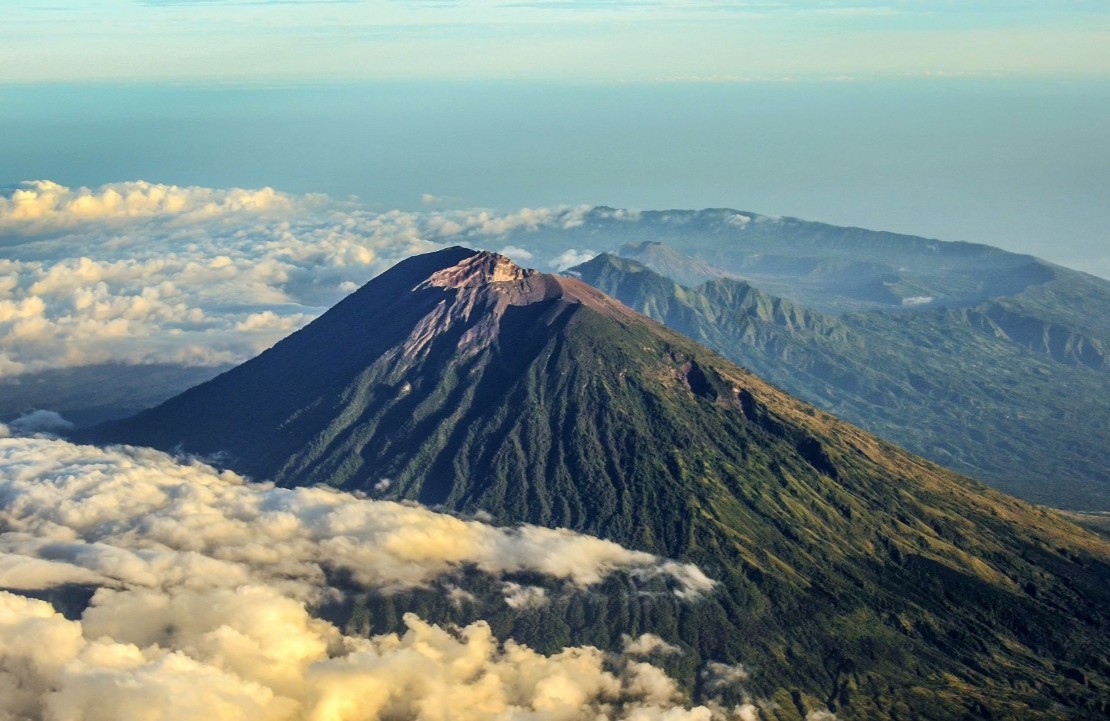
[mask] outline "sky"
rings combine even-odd
[[[219,188],[272,188],[295,194],[322,193],[375,210],[486,207],[510,211],[525,207],[590,204],[643,209],[720,207],[997,245],[1110,278],[1110,21],[1110,4],[1096,1],[869,1],[481,0],[114,0],[0,0],[0,187],[42,178],[75,188],[134,181]]]
[[[1043,77],[1106,77],[1110,55],[1110,11],[1101,0],[973,0],[955,1],[861,0],[396,0],[6,0],[1,3],[0,82],[171,80],[258,82],[341,80],[474,80],[677,82],[758,79],[871,77],[950,74]]]

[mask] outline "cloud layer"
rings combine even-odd
[[[669,577],[684,597],[706,592],[714,585],[698,569],[570,531],[529,526],[502,528],[456,518],[412,505],[366,499],[325,488],[279,488],[269,484],[248,483],[230,471],[219,472],[205,464],[183,464],[151,449],[123,447],[107,450],[43,438],[0,438],[0,543],[0,587],[30,590],[58,585],[59,579],[114,588],[159,588],[204,585],[229,590],[248,583],[277,586],[293,598],[309,602],[326,585],[326,571],[343,569],[364,587],[412,587],[467,565],[491,574],[533,571],[583,587],[596,583],[619,569],[640,575]],[[39,582],[32,571],[41,570],[45,562],[51,566],[47,583]]]
[[[97,189],[79,188],[75,190],[47,180],[25,181],[7,197],[0,197],[0,230],[39,231],[68,227],[91,221],[117,221],[123,219],[160,216],[176,216],[187,222],[195,222],[223,215],[245,212],[259,212],[292,206],[291,199],[268,188],[257,190],[217,190],[208,188],[168,186],[139,181],[104,185]]]
[[[570,532],[529,527],[504,529],[326,489],[283,489],[254,484],[199,464],[180,464],[156,451],[131,448],[97,449],[44,438],[2,438],[0,442],[0,656],[0,718],[37,720],[230,719],[339,721],[387,718],[424,719],[711,719],[720,709],[686,708],[674,681],[648,663],[587,648],[569,648],[548,657],[512,641],[498,642],[485,622],[447,630],[408,614],[404,633],[366,639],[347,636],[306,610],[327,591],[326,570],[341,568],[368,589],[418,585],[466,564],[495,573],[528,569],[583,587],[617,571],[666,575],[676,569],[687,593],[713,586],[698,570]],[[25,596],[36,591],[66,592],[75,586],[96,588],[79,621],[65,618],[47,602]],[[537,596],[536,591],[506,583],[506,602],[514,606],[514,593]],[[628,640],[641,654],[657,640]]]
[[[30,181],[0,197],[0,244],[5,251],[0,263],[0,377],[44,369],[109,362],[214,365],[245,360],[316,317],[335,302],[403,257],[457,243],[500,246],[509,233],[581,226],[587,208],[527,209],[505,215],[482,210],[415,213],[397,211],[374,213],[320,196],[292,196],[268,188],[223,190],[129,182],[75,190],[47,181]],[[527,261],[548,269],[564,265],[568,259],[538,257]]]
[[[12,719],[46,719],[218,721],[233,719],[337,721],[369,721],[381,718],[485,720],[634,719],[638,721],[705,721],[725,714],[707,706],[685,708],[674,682],[656,667],[640,662],[614,661],[593,647],[577,647],[547,657],[515,642],[499,643],[482,621],[453,632],[408,615],[406,633],[363,639],[340,635],[333,627],[308,617],[302,607],[264,588],[246,587],[238,590],[204,594],[184,591],[172,595],[103,593],[81,622],[66,620],[47,603],[0,591],[0,660],[0,713]]]
[[[307,611],[327,591],[327,571],[343,568],[364,587],[385,589],[422,584],[467,564],[492,574],[528,570],[584,587],[613,572],[671,575],[686,593],[706,592],[713,584],[696,569],[570,532],[529,527],[503,529],[438,514],[422,508],[369,500],[326,489],[281,489],[240,479],[201,464],[182,464],[154,451],[126,448],[104,450],[40,438],[0,438],[0,640],[0,719],[307,719],[322,721],[387,718],[438,719],[709,719],[723,710],[684,706],[675,682],[650,664],[583,646],[547,657],[513,641],[499,642],[484,622],[449,630],[407,615],[405,633],[369,638],[349,637]],[[49,603],[25,594],[64,593],[76,585],[97,589],[79,620],[66,619]],[[525,606],[543,598],[531,587],[515,586],[505,602]],[[655,638],[628,639],[634,655],[662,648]]]

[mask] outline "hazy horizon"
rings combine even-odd
[[[246,84],[193,83],[31,84],[0,86],[0,154],[5,160],[0,186],[44,178],[73,187],[137,180],[221,188],[272,188],[293,193],[324,193],[339,200],[354,196],[369,210],[487,207],[502,209],[579,204],[645,209],[722,207],[937,238],[990,244],[1110,278],[1110,250],[1105,230],[1110,224],[1110,149],[1102,119],[1110,115],[1110,80],[902,78],[853,82],[641,83],[398,82]]]
[[[72,187],[141,180],[167,184],[251,188],[357,197],[370,210],[432,206],[514,208],[571,204],[607,205],[638,209],[723,207],[938,238],[992,244],[1110,278],[1110,130],[1110,8],[1088,0],[970,0],[960,3],[913,0],[398,0],[30,0],[0,0],[0,186],[44,178]]]

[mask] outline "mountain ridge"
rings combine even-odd
[[[774,296],[737,279],[714,279],[694,288],[685,287],[632,260],[603,253],[571,271],[643,313],[711,347],[802,398],[926,456],[1034,501],[1084,510],[1110,509],[1110,444],[1098,440],[1110,438],[1110,378],[1100,364],[1097,341],[1083,342],[1098,330],[1059,325],[1034,326],[1054,330],[1030,331],[1022,343],[1010,337],[992,320],[994,307],[1013,316],[1032,313],[1021,299],[994,301],[973,308],[941,308],[887,313],[873,310],[834,317]],[[1027,347],[1039,339],[1045,346]]]

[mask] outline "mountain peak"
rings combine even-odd
[[[518,265],[507,257],[495,252],[457,246],[425,256],[437,264],[428,268],[419,257],[402,262],[397,268],[412,262],[415,266],[407,277],[413,282],[417,277],[422,278],[410,289],[415,292],[433,290],[457,292],[457,299],[445,317],[471,318],[475,311],[489,324],[496,324],[508,308],[555,300],[567,305],[584,305],[606,316],[621,318],[636,317],[635,313],[617,301],[578,279],[545,273]],[[444,318],[437,318],[434,323],[440,324]]]
[[[700,259],[685,255],[673,248],[659,241],[645,241],[638,243],[630,243],[623,246],[618,250],[619,257],[633,260],[648,268],[690,289],[709,281],[725,278],[738,279],[737,275],[709,264]]]
[[[434,272],[422,283],[416,287],[464,288],[479,287],[492,283],[522,280],[536,274],[535,270],[523,268],[504,256],[490,251],[476,251],[471,255],[463,258],[453,265]]]

